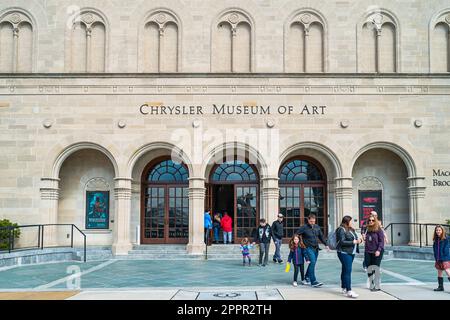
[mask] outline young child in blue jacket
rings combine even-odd
[[[300,272],[302,284],[306,284],[305,280],[304,267],[305,259],[306,257],[304,252],[305,246],[302,241],[301,236],[296,234],[291,239],[289,243],[290,252],[288,258],[288,263],[292,263],[294,267],[294,277],[293,286],[297,286],[298,273]]]
[[[253,248],[254,242],[253,244],[249,243],[249,239],[246,237],[241,241],[240,249],[242,253],[243,257],[243,266],[247,265],[246,264],[246,257],[248,260],[248,265],[251,266],[251,262],[250,249]]]

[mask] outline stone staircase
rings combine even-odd
[[[115,259],[124,260],[204,260],[205,258],[203,254],[197,255],[192,254],[188,254],[186,250],[186,245],[182,245],[174,244],[172,245],[168,244],[160,245],[157,244],[153,245],[133,245],[133,249],[129,251],[128,255],[119,256],[115,256]]]
[[[134,245],[127,255],[121,255],[113,257],[119,260],[205,260],[205,251],[201,254],[189,254],[186,250],[186,245],[182,244],[156,244],[152,245]],[[243,258],[238,244],[230,244],[226,245],[220,244],[216,244],[208,246],[207,255],[207,260],[239,260]],[[320,251],[319,259],[337,259],[336,251],[329,252],[324,249]],[[283,260],[286,261],[289,254],[289,249],[287,244],[283,244],[282,247],[281,252]],[[257,245],[251,251],[252,258],[255,262],[259,257],[259,250]],[[388,259],[393,258],[393,252],[390,250],[385,250],[384,259]],[[364,257],[364,247],[360,248],[361,253],[357,254],[356,258],[363,259]],[[273,253],[269,253],[269,261],[272,261],[272,257]],[[91,253],[88,251],[88,260],[92,260],[90,257]]]

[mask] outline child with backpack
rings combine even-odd
[[[304,286],[306,284],[305,279],[304,266],[305,260],[305,256],[304,249],[305,251],[305,246],[301,240],[301,236],[296,234],[290,239],[289,244],[290,252],[288,258],[288,264],[292,262],[294,268],[294,272],[293,287],[297,287],[298,285],[297,281],[299,272],[300,270],[301,282]]]
[[[243,257],[243,266],[247,265],[246,264],[246,257],[248,260],[248,265],[251,266],[251,262],[250,249],[253,248],[254,243],[252,244],[249,243],[249,240],[246,236],[241,242],[240,249],[242,253]]]

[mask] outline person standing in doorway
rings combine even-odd
[[[435,260],[435,267],[438,273],[438,287],[433,291],[444,291],[444,287],[443,282],[444,282],[443,275],[444,270],[448,277],[449,282],[450,280],[450,246],[448,236],[447,238],[445,230],[441,225],[437,225],[435,229],[433,237],[433,248]]]
[[[377,291],[381,290],[379,286],[379,272],[378,275],[375,269],[379,269],[380,267],[384,251],[385,235],[376,216],[375,215],[371,215],[368,220],[368,224],[367,231],[365,237],[365,252],[364,256],[365,264],[368,269],[368,276],[370,280],[370,291]]]
[[[316,216],[313,214],[309,214],[308,219],[308,223],[299,228],[297,232],[302,238],[304,243],[306,247],[305,252],[306,257],[310,262],[306,272],[306,277],[310,282],[312,287],[320,287],[324,284],[318,281],[317,280],[315,274],[315,265],[316,265],[319,253],[319,241],[325,245],[327,250],[329,250],[321,228],[316,224]]]
[[[342,293],[351,298],[357,298],[359,295],[352,290],[351,285],[351,280],[352,266],[354,259],[356,253],[359,253],[359,245],[362,241],[362,239],[358,239],[358,237],[353,227],[352,222],[352,217],[348,216],[344,216],[341,223],[340,227],[336,231],[337,254],[342,266],[341,273],[341,283]]]
[[[281,251],[282,239],[284,235],[283,220],[284,216],[280,213],[279,215],[278,213],[278,219],[273,222],[272,227],[272,235],[275,246],[275,252],[273,258],[273,262],[277,262],[281,264],[283,261],[281,257]]]
[[[210,212],[210,211],[209,207],[204,214],[204,241],[206,245],[208,242],[209,237],[209,233],[212,228],[212,224]]]
[[[269,248],[272,235],[272,231],[270,226],[265,222],[267,221],[263,218],[261,219],[260,220],[260,226],[257,228],[255,237],[254,242],[259,244],[259,262],[258,266],[263,266],[264,268],[267,264],[268,260]],[[263,261],[263,257],[264,255],[264,259]]]
[[[221,226],[221,218],[219,213],[214,214],[213,225],[214,242],[216,245],[219,241],[219,234]]]
[[[224,244],[227,244],[227,240],[228,238],[228,243],[232,243],[232,223],[233,223],[232,219],[225,210],[224,215],[221,220],[221,227],[223,231],[223,234]]]

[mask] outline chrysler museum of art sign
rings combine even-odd
[[[139,108],[139,112],[144,115],[202,115],[206,114],[221,115],[304,115],[324,115],[327,107],[323,105],[300,105],[296,106],[290,105],[280,105],[276,106],[268,105],[238,105],[214,104],[206,106],[200,105],[164,105],[161,103],[144,103]]]

